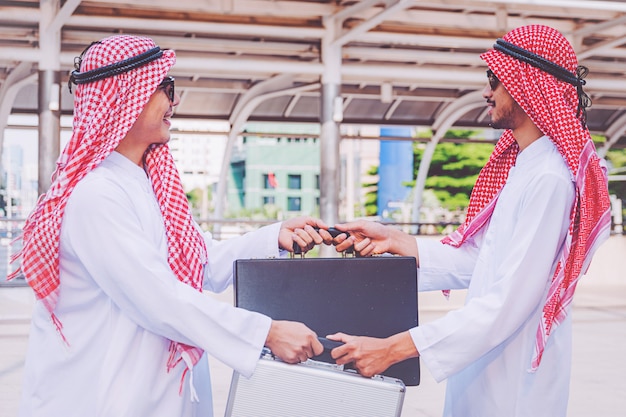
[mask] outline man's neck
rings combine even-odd
[[[519,146],[520,152],[522,151],[544,135],[542,131],[535,125],[530,122],[530,119],[529,122],[517,128],[512,131],[513,135]]]

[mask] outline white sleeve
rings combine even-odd
[[[278,244],[278,234],[280,229],[281,223],[275,223],[238,237],[221,241],[213,240],[211,235],[208,231],[204,235],[208,253],[208,264],[205,270],[204,285],[204,289],[214,292],[222,292],[232,284],[233,276],[233,262],[237,259],[265,258],[278,257],[282,251],[279,251]]]
[[[81,264],[99,287],[126,316],[140,327],[171,340],[201,348],[227,365],[248,376],[253,372],[269,331],[271,319],[264,315],[236,308],[229,304],[221,302],[181,282],[175,277],[159,244],[157,236],[142,219],[151,213],[137,208],[131,197],[109,180],[97,180],[76,189],[68,203],[63,221],[64,238],[74,250],[77,264]],[[217,255],[215,261],[227,262],[227,255]]]
[[[552,175],[543,175],[539,183],[529,187],[523,198],[523,209],[516,218],[509,247],[499,269],[495,271],[496,280],[478,296],[473,297],[461,308],[447,314],[442,318],[410,330],[415,345],[435,379],[440,381],[458,372],[502,343],[518,330],[533,314],[542,300],[556,256],[566,233],[569,219],[564,213],[569,213],[573,196],[573,186],[564,183],[563,178]]]
[[[427,238],[417,238],[418,251],[419,255],[418,282],[418,291],[426,291],[456,289],[464,289],[468,287],[474,268],[479,249],[479,242],[480,236],[468,240],[463,246],[457,248],[443,243],[441,241]]]

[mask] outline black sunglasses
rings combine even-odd
[[[175,100],[175,81],[174,77],[170,76],[166,76],[163,81],[159,84],[158,89],[162,89],[167,95],[169,99],[172,104]]]
[[[489,85],[491,90],[494,91],[498,86],[500,82],[493,72],[489,69],[486,71]]]

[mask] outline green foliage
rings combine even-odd
[[[459,209],[463,210],[467,207],[469,200],[469,195],[462,193],[458,193],[453,195],[445,190],[436,190],[434,192],[437,197],[439,201],[445,202],[445,207],[451,210]]]
[[[616,175],[626,175],[626,171],[622,171],[622,169],[626,168],[626,149],[615,149],[607,151],[607,159]],[[626,181],[611,181],[609,184],[609,190],[610,194],[615,194],[623,203],[626,202]],[[623,205],[626,211],[626,204]],[[613,174],[610,171],[609,174]]]
[[[274,204],[267,204],[262,207],[262,213],[265,218],[277,220],[278,218],[282,216],[282,211],[280,207]]]
[[[607,158],[611,164],[613,169],[616,169],[626,167],[626,149],[614,149],[607,152]]]
[[[202,190],[199,188],[195,188],[186,193],[186,196],[192,207],[196,208],[197,206],[198,208],[201,203],[202,199]]]
[[[362,186],[366,190],[365,197],[364,208],[366,216],[374,216],[378,214],[378,204],[377,206],[378,198],[378,182],[372,183],[363,183]],[[367,172],[367,174],[373,176],[377,176],[379,171],[379,166],[372,166]]]
[[[480,171],[487,161],[495,145],[488,143],[465,143],[461,144],[448,142],[442,142],[436,146],[430,166],[425,188],[433,190],[443,206],[452,210],[465,209],[469,202],[469,196]],[[416,178],[425,147],[422,143],[415,142],[414,147],[414,178]],[[446,133],[446,137],[468,138],[476,132],[463,130],[452,130]]]
[[[606,137],[602,135],[595,134],[591,134],[592,141],[593,141],[596,146],[603,144],[606,142]]]
[[[190,205],[194,216],[206,216],[206,213],[202,213],[203,197],[203,192],[202,188],[197,187],[185,193]],[[212,190],[210,186],[206,190],[206,201],[210,203],[212,199]]]

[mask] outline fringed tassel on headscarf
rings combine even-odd
[[[170,342],[169,355],[167,363],[167,372],[169,372],[176,367],[181,360],[185,362],[186,367],[183,371],[179,387],[179,395],[182,396],[185,377],[189,371],[189,380],[190,400],[193,402],[198,402],[199,398],[193,382],[193,369],[195,365],[199,360],[202,354],[201,350],[180,343]]]

